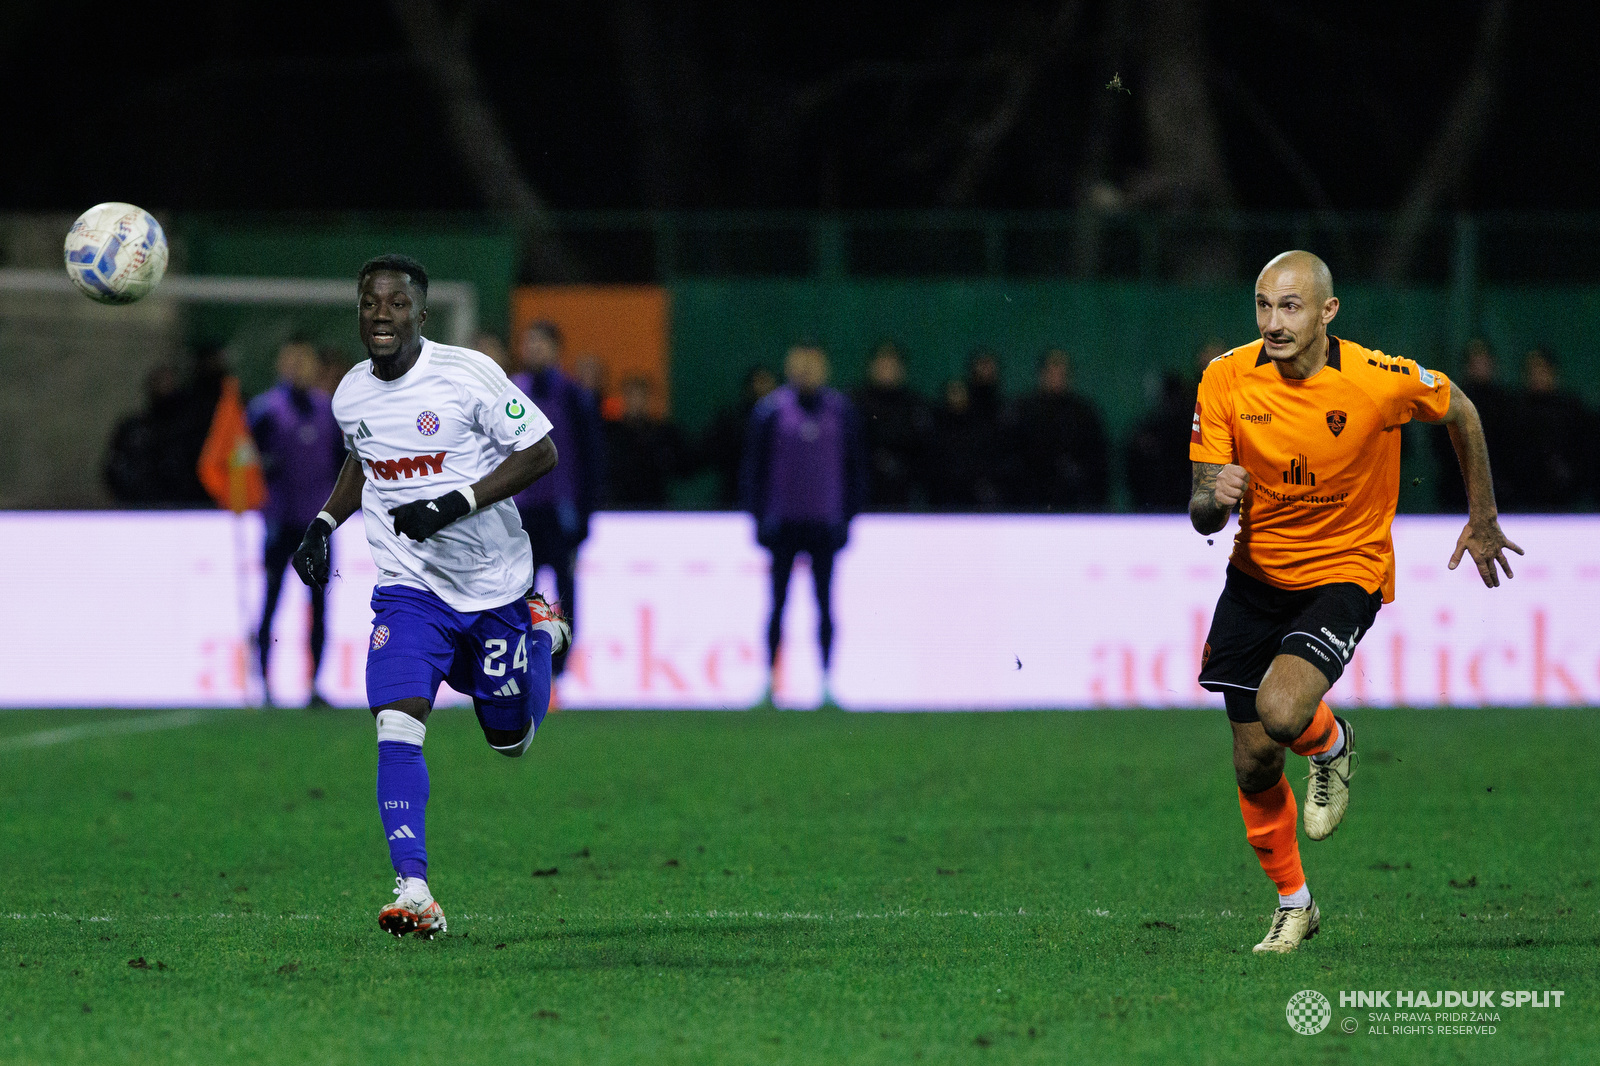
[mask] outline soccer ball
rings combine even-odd
[[[168,246],[162,227],[148,212],[128,203],[108,202],[91,208],[79,217],[68,232],[64,252],[66,271],[76,287],[93,300],[107,304],[126,304],[139,300],[153,290],[163,277],[168,260]]]

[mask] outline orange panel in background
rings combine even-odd
[[[560,327],[565,337],[563,368],[573,374],[582,360],[593,357],[601,368],[602,394],[613,401],[613,411],[623,380],[637,375],[652,381],[655,414],[664,415],[670,411],[670,381],[668,361],[668,330],[669,298],[666,290],[655,286],[524,286],[514,289],[511,296],[511,332],[508,346],[512,361],[516,360],[524,330],[535,321],[548,318]]]

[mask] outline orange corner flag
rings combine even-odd
[[[237,379],[230,376],[224,380],[221,394],[197,464],[197,472],[202,485],[220,506],[236,513],[259,508],[264,504],[267,494],[258,453],[249,429]]]

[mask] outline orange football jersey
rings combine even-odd
[[[1194,462],[1241,465],[1250,475],[1231,561],[1248,575],[1280,588],[1294,591],[1336,582],[1354,582],[1392,602],[1395,582],[1391,524],[1397,509],[1402,425],[1414,418],[1437,422],[1448,413],[1451,391],[1447,376],[1412,362],[1329,336],[1328,364],[1306,380],[1283,378],[1258,341],[1220,356],[1208,365],[1199,387],[1189,454]]]

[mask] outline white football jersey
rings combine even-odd
[[[373,374],[370,358],[351,369],[340,382],[331,403],[349,451],[361,461],[366,478],[362,500],[366,533],[379,574],[378,585],[401,585],[431,591],[457,611],[470,612],[503,606],[524,594],[533,582],[531,548],[513,501],[503,500],[448,525],[422,543],[396,534],[390,509],[417,500],[431,499],[479,482],[512,453],[531,446],[548,435],[552,424],[492,359],[477,351],[425,341],[416,364],[396,381],[384,381]]]

